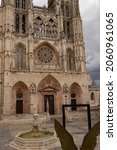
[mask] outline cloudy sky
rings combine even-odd
[[[87,66],[88,70],[91,75],[92,78],[95,79],[97,84],[99,85],[100,79],[100,4],[99,0],[80,0],[80,9],[83,22],[84,38],[85,45],[86,51]]]
[[[93,79],[95,79],[97,84],[99,85],[100,77],[100,25],[99,27],[100,23],[100,5],[99,0],[79,0],[80,2],[80,10],[83,22],[84,38],[85,45],[86,51],[86,55],[87,65],[88,71]],[[33,0],[34,5],[38,5],[40,6],[47,5],[47,0]]]

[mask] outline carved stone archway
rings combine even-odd
[[[75,82],[75,83],[72,84],[70,88],[70,95],[71,103],[75,103],[73,104],[77,103],[75,104],[81,104],[82,102],[82,90],[79,84]]]
[[[14,112],[15,113],[17,114],[30,113],[30,103],[29,90],[26,84],[20,81],[16,83],[13,87],[12,94],[13,92],[13,107],[12,105]]]
[[[61,112],[62,102],[62,89],[60,84],[52,75],[48,75],[39,83],[38,90],[38,107],[40,112],[50,111],[48,112],[51,114],[59,114]],[[48,111],[47,109],[48,107]]]

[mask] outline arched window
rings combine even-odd
[[[70,3],[68,2],[62,2],[61,7],[61,8],[63,15],[64,19],[63,24],[64,33],[67,39],[70,40],[74,37],[72,35],[73,33],[73,24],[71,20],[71,14],[70,16],[71,12],[71,10],[70,12],[71,8]]]
[[[17,9],[21,8],[20,7],[20,0],[16,0],[15,4]]]
[[[16,14],[16,32],[19,33],[19,28],[20,26],[19,25],[19,20],[20,22],[19,17],[19,16],[20,15]]]
[[[72,25],[71,21],[65,19],[63,23],[64,32],[65,34],[67,39],[70,39],[72,36]]]
[[[26,0],[15,0],[15,4],[16,10],[15,9],[16,14],[15,19],[15,30],[17,34],[21,34],[24,33],[22,34],[26,33],[26,11],[25,13],[26,5]]]
[[[22,14],[16,14],[15,23],[16,33],[26,33],[26,15],[25,14],[21,15]]]
[[[25,0],[22,0],[22,9],[25,9],[25,4],[26,6],[25,1]]]
[[[95,99],[95,95],[92,91],[91,96],[91,100],[94,101]]]
[[[22,33],[25,33],[26,31],[26,18],[24,14],[22,17]]]
[[[65,8],[65,14],[66,12],[65,16],[68,17],[70,16],[70,9],[69,5],[66,5]]]
[[[20,70],[22,70],[26,68],[26,62],[25,49],[22,45],[18,45],[16,48],[16,68]]]
[[[70,17],[70,6],[68,2],[61,2],[61,9],[64,17]]]
[[[23,1],[19,0],[15,0],[15,7],[18,9],[22,8],[23,9],[27,8],[26,7],[26,0],[21,0]]]
[[[61,9],[64,16],[64,2],[62,0],[61,5]]]
[[[72,70],[71,71],[75,70],[75,61],[74,52],[70,49],[68,49],[67,52],[67,62],[68,70]]]

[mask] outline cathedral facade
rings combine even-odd
[[[83,39],[82,22],[79,10],[79,0],[48,0],[48,7],[42,7],[34,6],[32,0],[2,0],[0,8],[0,113],[6,115],[12,114],[33,113],[34,106],[37,106],[38,112],[46,112],[48,108],[50,114],[60,114],[61,112],[62,104],[85,104],[89,103],[91,106],[95,106],[99,105],[99,90],[94,84],[87,72],[86,67],[85,48]],[[77,108],[74,107],[70,110],[74,110]]]

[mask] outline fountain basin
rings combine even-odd
[[[45,137],[37,138],[39,137],[33,138],[23,138],[20,136],[26,133],[26,132],[24,133],[20,133],[17,135],[16,136],[14,140],[9,144],[10,146],[17,150],[49,150],[56,147],[60,146],[60,144],[59,140],[56,136],[55,134],[46,136]],[[49,131],[47,132],[52,133],[54,132],[50,132]]]
[[[29,132],[22,133],[18,136],[21,138],[26,139],[39,138],[46,138],[54,135],[54,132],[46,131],[35,131],[37,132],[33,131],[29,131]]]

